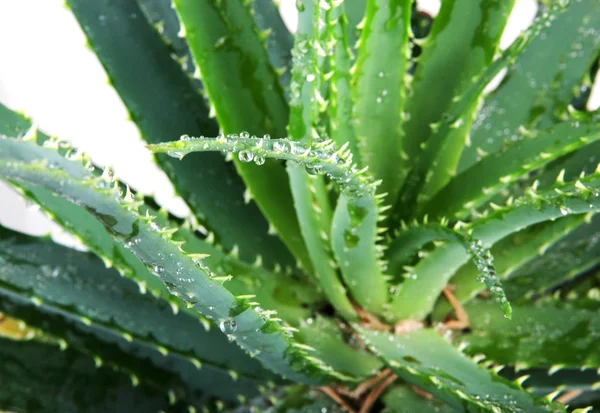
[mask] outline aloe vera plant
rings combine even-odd
[[[143,138],[192,214],[179,219],[117,179],[111,170],[93,164],[88,155],[38,130],[29,118],[0,104],[0,177],[88,248],[84,253],[0,226],[0,410],[15,412],[417,412],[587,412],[600,407],[600,225],[594,214],[600,209],[600,115],[575,103],[589,84],[600,52],[600,0],[541,1],[537,20],[503,51],[498,45],[515,0],[445,0],[435,19],[417,12],[411,0],[297,0],[298,30],[292,36],[270,0],[95,0],[65,0]],[[507,73],[494,91],[485,88],[503,69]]]

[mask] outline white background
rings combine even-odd
[[[106,76],[95,55],[84,46],[84,36],[71,13],[63,7],[61,0],[0,0],[0,54],[2,61],[0,68],[0,101],[11,108],[24,111],[47,133],[68,141],[90,154],[97,164],[111,166],[119,178],[137,190],[155,194],[158,202],[180,216],[189,213],[185,204],[173,195],[173,190],[165,175],[152,164],[150,155],[143,145],[136,127],[128,120],[126,111],[116,92],[106,82]],[[33,207],[27,207],[17,194],[0,181],[0,224],[33,234],[42,234],[52,231],[53,237],[61,242],[70,244],[69,238]],[[517,0],[501,43],[504,48],[531,22],[536,11],[535,0]],[[283,17],[292,31],[295,27],[295,0],[282,0],[281,7]],[[435,14],[439,8],[439,0],[419,1],[419,7]],[[600,92],[598,83],[593,92]],[[594,102],[600,100],[598,96],[593,98]]]

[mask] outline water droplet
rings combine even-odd
[[[251,151],[243,150],[245,151],[241,151],[238,153],[238,157],[240,161],[245,163],[250,162],[253,160],[254,156]]]
[[[313,81],[314,81],[315,77],[315,75],[313,74],[308,74],[306,77],[307,82],[309,82],[309,83]]]
[[[245,131],[243,131],[240,133],[240,137],[246,139],[250,137],[250,136],[249,132]]]
[[[261,156],[256,156],[254,159],[255,164],[261,166],[259,165],[263,165],[265,162],[265,158]]]
[[[296,9],[300,12],[306,11],[305,10],[305,6],[302,0],[296,0]]]
[[[384,72],[379,72],[378,75],[381,79],[382,78],[384,77]]]
[[[274,151],[279,152],[288,152],[290,148],[288,143],[287,142],[283,142],[277,141],[279,142],[275,142],[273,146]]]
[[[168,151],[167,154],[172,157],[180,159],[182,159],[184,155],[180,152],[172,151]]]
[[[157,275],[163,272],[164,270],[165,269],[161,266],[157,264],[153,264],[152,266],[152,270],[155,275]]]
[[[263,135],[263,139],[269,139],[272,137],[268,134],[264,134],[266,135]]]
[[[236,321],[232,319],[227,319],[229,320],[224,320],[220,322],[219,326],[221,331],[226,334],[230,334],[235,332],[237,329],[237,325]]]
[[[305,168],[306,172],[311,175],[316,175],[319,173],[320,167],[317,165],[306,165]]]
[[[184,134],[180,136],[180,140],[185,141],[187,141],[191,139],[189,135],[185,134]]]
[[[344,245],[348,248],[355,248],[358,244],[360,240],[360,238],[355,232],[357,231],[353,230],[345,230],[344,233]]]

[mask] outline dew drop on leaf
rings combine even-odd
[[[239,152],[238,157],[240,161],[245,163],[250,162],[252,161],[254,157],[252,153],[249,151],[245,150]]]
[[[226,334],[230,334],[235,332],[237,329],[237,325],[236,321],[232,319],[227,319],[229,320],[224,320],[220,322],[219,327],[222,332]]]
[[[256,165],[263,165],[265,162],[265,158],[261,156],[257,156],[253,158]]]

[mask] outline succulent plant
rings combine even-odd
[[[0,238],[0,410],[19,412],[413,412],[584,412],[600,405],[600,221],[593,216],[600,208],[600,115],[586,110],[584,104],[600,49],[600,0],[563,0],[541,3],[537,20],[503,51],[498,44],[515,0],[445,0],[436,18],[417,12],[411,0],[297,0],[298,30],[291,35],[271,0],[174,0],[173,6],[166,0],[66,0],[66,7],[73,13],[142,136],[192,213],[183,220],[160,208],[151,197],[134,192],[82,152],[38,130],[27,117],[0,105],[0,177],[87,247],[86,253],[1,227]],[[506,74],[494,91],[485,87],[502,72]]]

